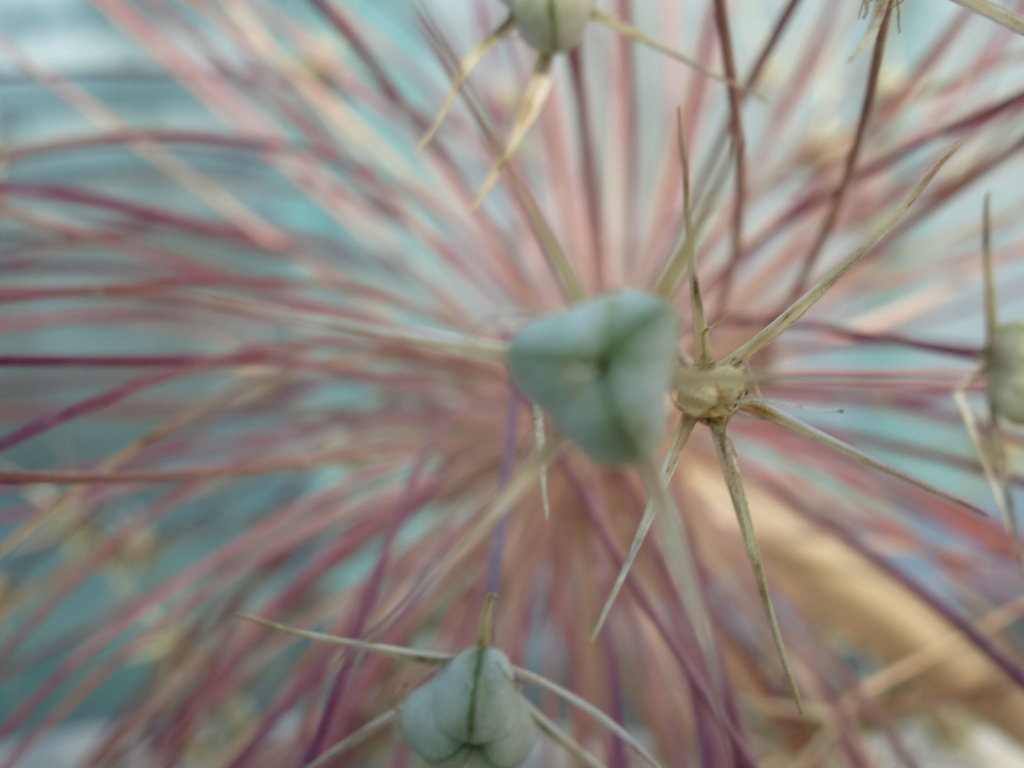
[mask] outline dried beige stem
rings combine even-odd
[[[1018,34],[1024,35],[1024,17],[988,0],[952,0],[957,4],[985,17]]]
[[[734,447],[726,431],[726,423],[721,421],[711,424],[713,437],[726,483],[736,515],[747,556],[753,570],[763,606],[770,625],[770,630],[798,711],[803,709],[800,693],[779,626],[768,586],[764,565]]]
[[[766,327],[724,360],[722,364],[734,366],[747,361],[794,324],[863,257],[875,247],[897,224],[943,166],[960,147],[962,143],[958,143],[946,153],[904,200],[889,213],[861,247],[856,250]]]

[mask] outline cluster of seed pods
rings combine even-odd
[[[750,342],[717,365],[700,348],[692,365],[679,365],[677,315],[662,291],[619,291],[583,301],[562,312],[530,323],[511,341],[506,361],[514,384],[552,420],[559,431],[597,462],[608,466],[642,466],[651,495],[658,495],[660,478],[650,468],[664,437],[668,396],[674,391],[676,404],[690,430],[699,421],[711,427],[779,651],[798,705],[799,699],[775,619],[734,456],[724,429],[729,417],[746,403],[746,383],[742,370],[745,361],[791,325],[894,225],[938,170],[940,163],[869,241]],[[428,764],[458,768],[515,768],[527,760],[539,735],[535,717],[517,685],[514,669],[504,653],[482,641],[446,662],[438,674],[407,697],[399,709],[402,732],[409,745]],[[492,47],[514,31],[537,53],[536,66],[524,93],[509,140],[482,189],[480,199],[486,195],[540,113],[551,88],[550,69],[555,56],[579,46],[588,23],[594,20],[667,53],[665,49],[595,7],[595,0],[502,0],[510,13],[500,27],[462,61],[449,95],[422,144],[432,139],[474,66]],[[991,325],[986,353],[979,370],[987,373],[992,416],[1024,425],[1024,322]],[[834,449],[841,444],[811,434],[762,403],[752,403],[750,412]],[[842,445],[846,455],[923,487],[929,487]],[[694,269],[690,264],[696,328],[706,331]],[[630,556],[630,562],[651,521],[645,518]],[[687,437],[677,444],[675,460]]]
[[[729,418],[741,408],[811,439],[821,439],[767,406],[749,398],[742,368],[750,357],[803,315],[880,238],[874,238],[787,310],[768,328],[718,365],[702,342],[707,329],[690,248],[690,262],[695,333],[699,347],[694,365],[680,365],[675,311],[665,300],[672,291],[622,291],[594,298],[528,325],[512,340],[506,360],[515,385],[553,420],[559,431],[596,461],[609,466],[635,466],[641,469],[649,492],[666,514],[670,505],[655,468],[655,453],[665,434],[667,396],[671,390],[683,418],[673,455],[667,462],[668,475],[695,422],[711,427],[776,646],[798,709],[801,705],[799,692],[779,630],[732,445],[725,432]],[[489,48],[515,29],[539,55],[521,104],[511,138],[482,189],[478,202],[487,194],[540,112],[551,86],[549,71],[553,56],[578,46],[589,21],[597,20],[639,39],[621,23],[595,9],[592,0],[504,0],[510,16],[490,38],[463,60],[448,100],[423,143],[430,140],[473,66]],[[985,361],[993,416],[1024,423],[1024,323],[992,327]],[[457,742],[427,746],[423,735],[406,730],[407,737],[422,757],[440,757]],[[820,441],[825,445],[923,487],[921,483],[835,441]],[[627,562],[602,615],[602,622],[655,512],[650,506]],[[885,227],[893,226],[942,163],[894,213]],[[689,600],[690,619],[696,626],[704,622],[696,600]],[[427,692],[410,697],[415,712],[426,711]],[[1017,528],[1008,490],[1002,497],[1016,539]],[[680,581],[688,581],[695,576],[691,568],[682,568]],[[677,551],[679,561],[691,561],[684,551]]]

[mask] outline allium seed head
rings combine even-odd
[[[196,2],[91,0],[63,45],[51,41],[64,28],[30,2],[0,2],[0,96],[3,106],[0,193],[0,768],[389,766],[464,759],[485,765],[740,768],[928,763],[905,737],[909,718],[970,723],[1024,744],[1024,578],[1014,514],[1021,481],[1021,324],[996,324],[992,289],[982,291],[982,253],[1012,321],[1024,254],[1024,39],[985,2],[746,0]],[[86,716],[93,721],[70,762],[45,753]],[[493,648],[481,651],[480,604],[494,591]]]

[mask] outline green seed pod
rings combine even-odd
[[[546,54],[568,51],[579,45],[584,30],[590,18],[595,5],[595,0],[503,0],[509,9],[524,40],[538,52]]]
[[[1024,321],[999,325],[996,329],[991,342],[989,367],[989,391],[999,415],[1016,424],[1024,424]]]
[[[507,363],[516,385],[551,415],[562,432],[596,460],[609,466],[638,462],[649,457],[663,436],[665,424],[665,400],[677,356],[677,323],[673,308],[658,297],[639,291],[620,291],[583,303],[565,312],[530,323],[511,343]]]
[[[474,646],[450,660],[436,677],[412,693],[401,706],[400,721],[403,735],[413,750],[429,764],[454,768],[515,768],[525,761],[535,745],[537,732],[526,702],[515,685],[512,667],[506,655],[493,647]]]

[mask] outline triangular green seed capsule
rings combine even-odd
[[[455,657],[430,681],[412,693],[401,706],[400,721],[403,734],[412,749],[428,763],[449,768],[516,768],[527,759],[536,741],[537,731],[525,700],[515,685],[512,667],[506,655],[493,647],[474,646]]]
[[[639,291],[620,291],[589,301],[557,315],[539,320],[526,327],[511,343],[507,362],[516,386],[551,415],[562,432],[597,461],[610,466],[639,462],[650,456],[661,440],[665,427],[665,396],[669,388],[677,352],[677,321],[672,307],[658,297]]]
[[[596,0],[504,0],[512,15],[519,31],[526,43],[538,52],[548,54],[567,51],[579,46],[585,26],[591,19]]]

